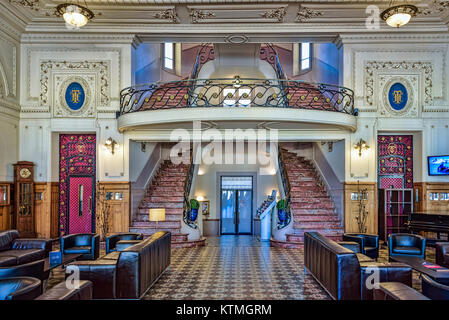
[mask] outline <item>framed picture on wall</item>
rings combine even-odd
[[[201,211],[203,215],[208,215],[210,211],[209,212],[210,208],[210,201],[203,201],[199,204],[201,204]]]

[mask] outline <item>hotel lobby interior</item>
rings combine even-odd
[[[0,13],[0,300],[109,300],[139,300],[140,304],[163,300],[188,301],[384,300],[449,300],[449,0],[312,0],[308,1],[172,0],[1,0]]]

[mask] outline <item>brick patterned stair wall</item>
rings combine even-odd
[[[328,194],[325,184],[321,181],[321,177],[310,161],[284,149],[284,163],[291,186],[291,210],[293,221],[293,232],[286,235],[286,241],[271,241],[272,246],[291,248],[303,247],[304,238],[304,232],[316,231],[335,241],[341,241],[342,235],[344,231],[339,217],[336,213],[334,204],[332,199]]]
[[[145,239],[157,231],[170,231],[172,234],[172,247],[192,247],[206,244],[204,238],[197,241],[189,241],[187,234],[181,233],[181,225],[183,217],[184,183],[186,177],[188,173],[188,164],[183,164],[175,165],[169,160],[165,160],[152,180],[143,199],[140,204],[137,213],[130,229],[130,232],[135,232],[142,233]],[[165,220],[157,223],[149,221],[149,208],[166,208],[166,213]]]

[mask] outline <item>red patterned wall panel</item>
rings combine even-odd
[[[73,233],[86,233],[95,232],[95,207],[96,155],[96,138],[95,134],[60,134],[60,154],[59,171],[60,193],[59,224],[59,230],[60,236]],[[82,191],[82,196],[80,197],[80,191]]]
[[[378,137],[378,180],[379,188],[384,189],[395,188],[393,189],[409,188],[413,187],[413,135],[382,135]]]

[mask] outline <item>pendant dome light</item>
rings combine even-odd
[[[94,13],[86,7],[75,4],[68,3],[64,3],[57,6],[56,10],[58,14],[62,16],[67,24],[74,27],[79,28],[85,26],[90,20],[94,18]]]
[[[409,23],[412,17],[416,16],[418,9],[416,6],[404,3],[398,5],[392,6],[392,2],[390,2],[390,7],[383,11],[380,15],[381,19],[385,21],[389,26],[393,27],[398,28]]]

